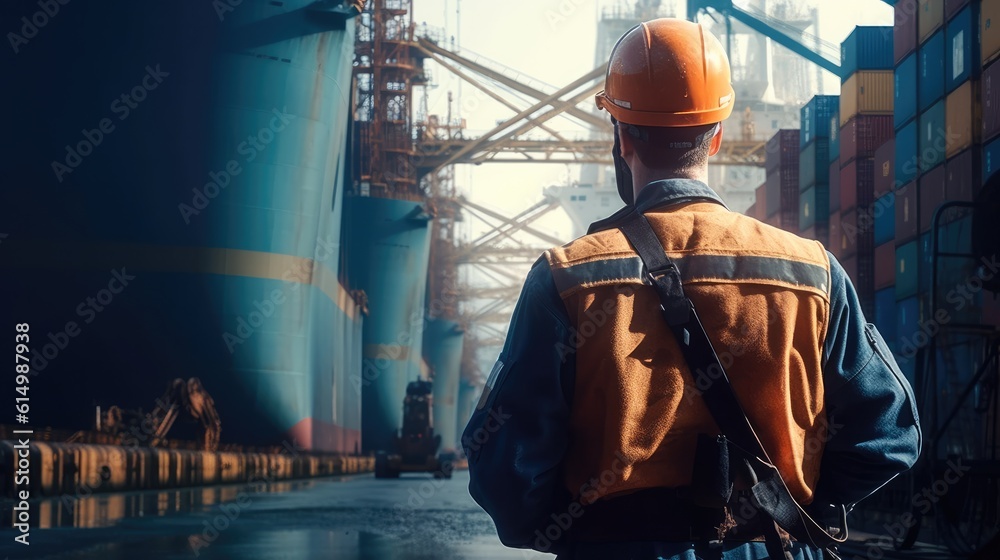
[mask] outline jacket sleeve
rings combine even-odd
[[[852,505],[870,495],[893,478],[911,467],[919,456],[922,440],[915,400],[910,386],[875,326],[865,320],[855,289],[839,263],[831,254],[831,304],[829,324],[824,350],[824,379],[828,424],[827,437],[815,501],[819,503],[840,503]]]
[[[507,546],[525,548],[550,546],[534,544],[540,539],[535,531],[544,531],[552,514],[569,502],[569,495],[563,487],[560,468],[568,443],[568,430],[575,359],[571,344],[571,332],[565,307],[558,295],[548,264],[540,258],[529,273],[514,312],[503,349],[491,372],[482,396],[461,438],[469,463],[471,496],[494,520],[500,540]]]

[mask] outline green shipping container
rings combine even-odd
[[[947,135],[945,117],[945,100],[940,100],[919,117],[918,137],[920,172],[927,172],[946,160],[947,141]]]
[[[817,234],[828,231],[829,217],[829,204],[830,198],[828,185],[816,185],[808,189],[800,194],[800,202],[799,225],[800,231],[804,231],[812,227],[816,226]]]
[[[896,265],[895,276],[896,300],[902,300],[918,294],[919,267],[919,254],[918,241],[912,241],[896,248]]]

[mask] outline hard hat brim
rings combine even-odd
[[[602,90],[596,94],[595,99],[598,108],[606,110],[619,122],[641,126],[666,127],[686,127],[712,124],[722,122],[731,115],[735,102],[734,92],[731,87],[728,99],[717,108],[705,110],[676,113],[670,113],[642,111],[624,107],[616,103]]]

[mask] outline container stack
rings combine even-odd
[[[919,233],[918,215],[917,178],[919,170],[918,151],[918,68],[919,64],[918,39],[919,28],[918,19],[920,9],[931,11],[931,5],[919,0],[903,0],[895,5],[894,52],[894,108],[893,119],[895,135],[891,148],[883,145],[875,159],[885,165],[883,159],[889,156],[888,151],[892,149],[893,216],[894,228],[893,275],[894,287],[882,287],[876,293],[876,324],[881,332],[894,331],[893,336],[884,336],[891,349],[899,355],[900,342],[919,328],[920,305],[917,296],[918,237]],[[899,360],[902,368],[912,383],[914,376],[914,361],[912,356],[906,360]],[[879,270],[885,270],[880,263]]]
[[[853,282],[864,310],[868,316],[874,315],[875,263],[875,213],[886,214],[875,202],[884,192],[876,192],[876,151],[886,142],[892,139],[894,99],[894,87],[892,27],[857,27],[841,45],[842,77],[839,118],[839,225],[839,246],[836,254]],[[831,244],[836,244],[837,238],[831,238]]]
[[[894,182],[894,288],[883,288],[876,296],[881,308],[877,311],[878,327],[883,330],[890,324],[892,315],[896,316],[896,334],[887,341],[892,350],[909,358],[900,361],[907,376],[913,381],[914,360],[909,348],[910,341],[919,329],[926,302],[919,297],[920,240],[921,226],[920,217],[921,197],[935,176],[927,177],[925,171],[932,167],[931,162],[944,157],[930,152],[927,158],[921,156],[921,146],[931,146],[934,135],[933,117],[936,112],[926,113],[944,94],[944,49],[943,22],[944,0],[905,0],[895,5],[896,23],[894,31],[895,85],[893,166]]]
[[[981,7],[980,27],[981,49],[981,60],[983,71],[981,83],[982,119],[982,140],[984,144],[982,155],[983,182],[993,175],[1000,167],[1000,94],[1000,2],[986,2]]]
[[[767,222],[766,182],[760,184],[755,190],[755,202],[752,208],[754,213],[748,211],[747,214],[763,222]]]
[[[768,142],[766,146],[765,217],[764,221],[770,225],[794,232],[798,232],[799,206],[799,161],[800,129],[781,129]],[[757,198],[758,207],[761,199]]]
[[[964,154],[973,161],[971,168],[976,173],[982,170],[982,183],[988,179],[1000,169],[1000,3],[993,1],[982,4],[979,23],[980,27],[982,75],[981,83],[982,143],[982,153],[975,147]],[[983,320],[989,324],[1000,325],[1000,298],[987,295],[983,299]],[[973,187],[973,197],[978,190],[975,186],[979,184],[974,176],[970,182]],[[959,170],[961,165],[957,156],[954,170]]]
[[[767,143],[767,182],[759,188],[753,212],[762,221],[825,243],[852,279],[867,317],[875,322],[911,380],[915,366],[913,341],[927,337],[926,324],[944,309],[951,324],[1000,325],[1000,299],[976,289],[964,306],[947,301],[948,295],[975,277],[975,261],[965,256],[939,256],[933,260],[935,236],[937,253],[971,254],[971,213],[968,209],[937,212],[946,201],[974,201],[986,179],[1000,170],[1000,1],[962,0],[901,0],[895,4],[895,27],[857,27],[842,45],[842,84],[840,97],[816,96],[801,109],[801,131],[782,130]],[[958,347],[973,346],[968,335],[938,336],[936,346],[952,356],[966,352]],[[931,290],[935,290],[935,308],[931,310]]]
[[[830,144],[836,138],[831,138],[830,120],[837,117],[839,109],[839,100],[837,96],[817,95],[801,109],[800,119],[801,127],[800,137],[799,182],[800,193],[798,225],[801,237],[828,243],[829,219],[829,180]]]
[[[866,319],[875,323],[916,392],[917,405],[939,435],[936,447],[925,452],[938,460],[960,453],[975,460],[995,459],[1000,447],[991,442],[1000,426],[997,400],[978,402],[969,390],[982,390],[973,380],[1000,328],[1000,297],[982,288],[988,271],[974,256],[971,208],[945,207],[948,203],[977,201],[986,180],[1000,175],[1000,0],[900,0],[896,2],[894,28],[857,28],[842,44],[842,85],[838,112],[828,128],[828,246],[854,283]],[[821,239],[818,223],[822,214],[810,190],[822,161],[822,143],[816,134],[820,96],[802,109],[799,163],[800,208],[798,228],[779,222],[783,228]],[[768,213],[778,215],[787,207],[777,166],[786,153],[776,136],[768,146]]]
[[[829,187],[828,220],[828,235],[826,240],[822,240],[826,245],[828,250],[839,259],[841,258],[840,249],[841,243],[840,214],[840,134],[839,101],[837,113],[831,116],[827,125],[830,137],[830,144],[828,168],[827,174]]]

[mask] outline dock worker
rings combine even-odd
[[[725,440],[704,396],[719,380],[718,372],[692,371],[677,335],[667,323],[653,276],[623,228],[643,216],[679,275],[679,284],[697,314],[744,414],[792,499],[822,521],[825,512],[848,510],[914,464],[922,441],[912,391],[877,329],[866,322],[854,286],[837,260],[817,241],[806,240],[730,210],[707,183],[707,160],[721,149],[723,126],[735,103],[728,60],[720,42],[699,24],[670,18],[644,22],[623,35],[611,53],[604,90],[597,95],[597,106],[610,114],[617,140],[613,152],[623,210],[591,226],[589,234],[546,253],[531,267],[511,320],[506,340],[462,439],[469,463],[471,495],[493,519],[502,544],[558,554],[560,559],[761,558],[775,555],[762,535],[771,519],[760,515],[763,501],[747,500],[747,489],[756,483],[729,442],[733,471],[720,487],[735,502],[699,501],[695,483],[724,469],[700,465],[705,437]],[[780,553],[787,558],[822,558],[821,549],[781,532]]]

